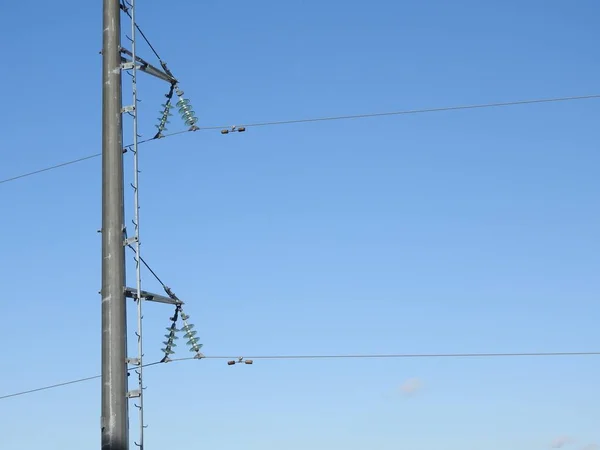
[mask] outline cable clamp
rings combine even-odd
[[[125,239],[123,244],[124,246],[128,246],[134,243],[138,242],[138,237],[136,236],[135,236]]]
[[[125,62],[121,64],[121,69],[124,70],[132,70],[135,66],[135,64],[133,62],[129,61],[130,62]]]

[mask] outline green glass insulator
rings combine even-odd
[[[183,116],[190,113],[195,114],[191,107],[183,107],[178,110],[178,111],[181,116]]]
[[[191,117],[193,118],[186,119],[185,122],[186,125],[191,126],[195,125],[198,121],[199,120],[195,117]]]
[[[183,114],[182,115],[182,119],[187,122],[193,122],[197,121],[197,118],[195,116],[195,112],[193,111],[189,111]]]
[[[184,336],[189,339],[190,339],[197,335],[197,331],[195,330],[191,330],[187,332],[186,332]]]

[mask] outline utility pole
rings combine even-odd
[[[127,379],[127,346],[126,327],[124,201],[122,106],[120,0],[103,0],[103,42],[102,147],[102,347],[101,440],[101,450],[129,450]]]
[[[147,40],[135,22],[135,0],[103,0],[103,25],[102,166],[102,361],[101,414],[101,450],[129,450],[129,399],[137,399],[135,405],[139,414],[139,440],[134,443],[140,450],[144,450],[144,411],[142,303],[148,301],[174,305],[176,309],[166,336],[163,362],[167,362],[174,351],[177,328],[175,323],[181,318],[188,346],[198,359],[203,358],[194,326],[188,322],[189,316],[182,311],[183,302],[157,277],[168,297],[143,291],[141,285],[141,264],[147,265],[140,254],[138,120],[137,74],[139,70],[169,83],[170,88],[154,140],[159,138],[164,130],[171,109],[175,106],[171,103],[174,93],[179,100],[176,105],[185,124],[195,132],[197,119],[188,99],[182,97],[183,93],[177,86],[177,82],[163,61],[159,59],[162,70],[151,65],[137,55],[136,30]],[[133,144],[126,146],[134,156],[133,169],[134,213],[133,217],[134,235],[128,238],[125,226],[124,197],[123,136],[123,116],[126,112],[132,117]],[[127,298],[132,298],[137,304],[137,357],[127,358]],[[126,287],[125,264],[125,247],[130,247],[135,254],[135,288]],[[121,47],[121,10],[131,18],[131,51]],[[125,70],[132,78],[132,105],[122,107],[122,74]],[[128,391],[128,380],[129,370],[137,373],[138,389]]]

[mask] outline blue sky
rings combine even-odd
[[[216,131],[202,131],[144,145],[141,155],[141,216],[143,256],[184,301],[209,355],[582,351],[598,350],[599,186],[597,140],[598,100],[248,129],[247,133],[222,136]],[[138,21],[178,78],[205,126],[589,94],[598,94],[597,22],[600,6],[596,1],[397,1],[209,2],[174,0],[138,6]],[[251,366],[229,367],[219,359],[187,362],[147,369],[147,449],[197,447],[301,450],[307,448],[446,450],[532,450],[550,448],[553,441],[568,435],[563,448],[582,449],[598,438],[598,358],[551,359],[260,361]],[[0,395],[100,373],[100,159],[93,160],[0,185],[2,298],[4,361]],[[61,9],[48,2],[14,2],[4,8],[3,57],[9,68],[0,72],[5,108],[0,145],[0,179],[101,151],[101,3],[70,3]],[[75,449],[99,444],[100,382],[90,382],[0,402],[3,444],[12,450]],[[145,76],[140,82],[141,132],[150,138],[167,85]],[[153,303],[146,307],[146,360],[156,361],[171,310]],[[159,286],[145,273],[143,288],[159,292]],[[419,388],[409,396],[401,388],[416,381]],[[152,62],[150,50],[141,45],[141,54]],[[131,179],[131,159],[126,155],[127,177]],[[183,129],[175,119],[169,131]]]

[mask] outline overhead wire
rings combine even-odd
[[[600,98],[600,94],[577,96],[525,100],[506,102],[464,105],[433,108],[405,110],[387,112],[310,118],[240,124],[246,128],[321,122],[383,117],[390,116],[411,115],[428,113],[506,107],[533,104],[551,103]],[[101,156],[101,152],[90,155],[58,164],[0,180],[0,184],[2,184],[10,182],[81,162]],[[147,143],[151,141],[162,139],[192,132],[200,131],[221,130],[230,128],[230,125],[212,126],[201,127],[197,129],[186,129],[139,141],[138,145]],[[129,148],[132,145],[127,145],[125,149]]]
[[[317,122],[382,117],[389,116],[408,115],[428,113],[490,108],[545,103],[559,102],[581,100],[587,99],[600,98],[600,95],[586,95],[584,96],[575,96],[527,100],[465,105],[409,110],[375,113],[371,113],[352,115],[345,115],[325,117],[276,121],[241,124],[238,126],[249,127],[257,127]],[[212,129],[219,129],[225,127],[201,127],[205,130]]]
[[[243,358],[255,360],[313,360],[336,359],[405,359],[428,358],[497,358],[520,357],[571,357],[600,356],[600,351],[596,352],[525,352],[503,353],[447,353],[383,354],[344,354],[322,355],[268,355],[248,356]],[[101,378],[101,375],[82,378],[13,393],[0,396],[0,400],[22,396],[30,394],[85,382]],[[204,356],[201,358],[193,357],[175,358],[166,362],[162,360],[142,365],[144,368],[174,362],[178,362],[202,359],[224,360],[239,359],[241,356]],[[136,369],[133,365],[129,370]]]
[[[101,378],[101,375],[97,375],[90,377],[82,378],[69,381],[41,387],[0,396],[0,400],[21,396],[38,392],[57,388],[65,386],[71,385],[88,381],[95,379]]]
[[[101,153],[97,153],[62,163],[25,173],[8,178],[0,180],[0,184],[2,184],[14,181],[56,169],[88,160],[101,156]]]
[[[0,184],[6,183],[35,175],[81,162],[102,156],[102,153],[89,154],[90,155],[75,159],[71,160],[44,168],[21,174],[13,177],[0,180]],[[155,139],[150,138],[138,141],[138,145],[150,142]],[[180,131],[180,132],[173,133],[170,135],[175,135],[184,133],[190,130]],[[132,144],[128,144],[123,148],[126,150],[132,147]]]
[[[300,360],[315,359],[319,360],[326,359],[395,359],[402,358],[406,359],[427,358],[487,358],[510,357],[544,357],[589,356],[600,356],[600,352],[518,352],[516,353],[453,353],[391,354],[353,354],[307,355],[274,355],[244,356],[244,358],[256,360]],[[232,359],[240,357],[226,356],[204,356],[200,359]],[[195,359],[192,357],[187,357],[183,358],[175,358],[170,361],[183,361]]]
[[[71,385],[81,383],[92,380],[101,378],[101,375],[96,375],[94,376],[86,377],[41,387],[22,391],[0,396],[0,400],[2,400],[10,398],[39,392],[43,391]],[[144,368],[153,366],[162,363],[159,361],[151,363],[144,364]],[[134,369],[137,367],[133,367],[130,369]]]

